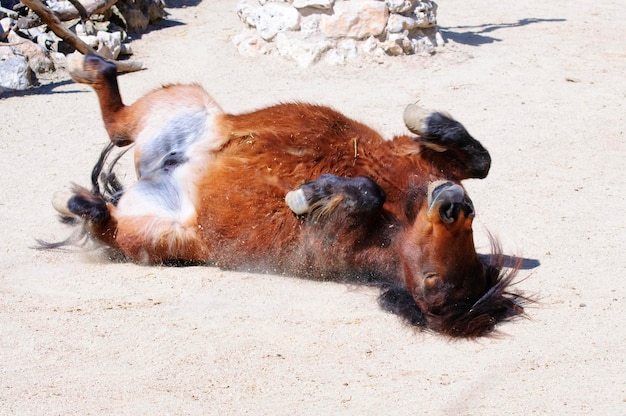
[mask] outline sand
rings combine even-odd
[[[229,112],[242,112],[283,101],[298,100],[329,105],[387,135],[405,132],[401,116],[405,105],[419,100],[424,107],[448,111],[491,151],[494,163],[488,179],[465,182],[476,207],[475,235],[479,252],[488,253],[487,233],[499,236],[506,253],[526,258],[518,287],[539,301],[527,308],[528,318],[499,326],[502,336],[474,341],[450,341],[440,335],[416,332],[395,316],[378,309],[376,289],[203,267],[171,268],[112,262],[100,252],[32,250],[36,238],[59,240],[70,232],[58,222],[50,203],[52,194],[74,182],[87,185],[91,168],[107,138],[93,91],[62,74],[39,89],[0,99],[0,197],[0,414],[13,415],[237,415],[503,415],[626,415],[626,332],[624,328],[626,221],[625,173],[626,15],[622,0],[579,1],[469,2],[457,0],[440,2],[439,21],[447,45],[432,57],[413,56],[354,62],[338,67],[319,65],[305,70],[277,57],[248,58],[240,56],[230,40],[243,29],[233,10],[237,0],[207,0],[169,8],[170,20],[133,39],[134,59],[143,61],[147,70],[119,77],[122,94],[128,103],[166,82],[198,82]]]

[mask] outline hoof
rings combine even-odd
[[[79,82],[86,77],[86,72],[84,68],[85,57],[77,51],[73,53],[68,55],[67,58],[67,68],[69,73],[73,80]]]
[[[84,56],[79,53],[73,53],[67,57],[67,63],[68,71],[71,77],[76,82],[91,85],[99,84],[107,81],[106,80],[116,76],[117,72],[116,65],[113,63],[108,61],[97,55],[86,55]]]
[[[53,194],[52,200],[52,206],[61,216],[73,218],[77,216],[68,209],[68,203],[70,199],[74,194],[69,191],[58,191]]]
[[[418,135],[422,136],[426,136],[427,128],[426,122],[428,117],[433,113],[415,104],[409,104],[405,109],[403,117],[405,124],[409,131]]]
[[[288,192],[285,198],[285,200],[290,209],[297,215],[301,215],[305,214],[309,212],[311,207],[307,202],[306,197],[302,189],[296,189],[298,190]]]

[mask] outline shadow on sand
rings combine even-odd
[[[440,30],[445,40],[451,40],[457,43],[473,46],[480,46],[486,44],[503,41],[501,39],[485,35],[498,30],[509,28],[523,27],[531,24],[544,23],[554,23],[567,21],[566,19],[560,18],[545,19],[539,18],[525,18],[513,23],[485,24],[477,26],[465,26],[445,27],[441,26]]]

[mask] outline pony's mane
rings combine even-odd
[[[460,302],[446,307],[442,313],[435,315],[424,312],[417,305],[407,289],[397,284],[388,284],[383,287],[383,291],[379,298],[379,303],[383,309],[398,315],[406,320],[410,325],[423,329],[432,330],[452,337],[467,338],[473,338],[493,334],[496,324],[526,315],[523,306],[532,300],[519,293],[511,290],[522,264],[522,258],[517,258],[513,267],[506,268],[506,258],[503,254],[501,246],[497,239],[490,235],[491,249],[491,255],[483,259],[487,281],[489,286],[487,290],[480,298],[465,302]]]

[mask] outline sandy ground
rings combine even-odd
[[[448,44],[434,57],[391,58],[339,67],[319,66],[306,70],[277,58],[241,58],[229,40],[242,30],[234,11],[235,0],[209,0],[170,9],[171,20],[133,40],[132,46],[148,70],[120,77],[121,90],[128,103],[165,82],[200,82],[228,112],[245,111],[280,101],[297,100],[328,104],[388,135],[404,131],[401,116],[404,106],[419,99],[424,106],[449,111],[490,149],[495,163],[487,180],[466,182],[477,209],[476,236],[480,252],[488,252],[487,231],[500,237],[506,252],[529,259],[519,287],[541,301],[528,309],[529,318],[500,326],[503,338],[452,342],[438,335],[417,333],[376,306],[377,290],[277,276],[226,272],[210,267],[169,268],[114,263],[97,253],[35,251],[34,238],[61,239],[67,235],[50,205],[51,195],[71,182],[88,184],[90,169],[106,140],[94,92],[65,78],[28,93],[0,99],[0,230],[0,415],[112,414],[295,415],[339,414],[360,415],[564,415],[626,415],[626,332],[624,328],[626,221],[625,177],[626,13],[622,0],[505,2],[494,0],[474,3],[458,0],[440,2],[439,21]]]

